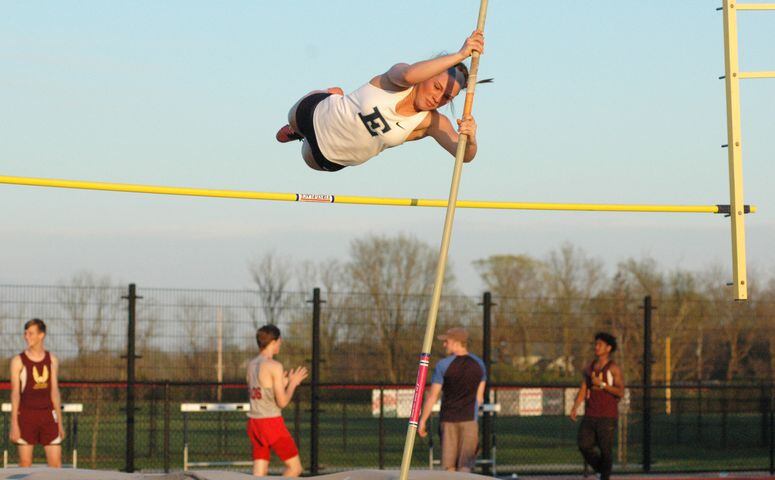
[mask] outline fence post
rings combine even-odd
[[[682,442],[681,430],[682,430],[681,420],[682,410],[681,412],[682,405],[681,401],[683,400],[680,396],[675,399],[675,411],[674,409],[675,417],[675,425],[676,439],[676,443],[680,445]]]
[[[300,392],[294,396],[294,438],[297,445],[300,450],[301,448],[301,441],[300,433],[301,429],[300,425],[301,421],[301,411],[300,404],[301,406],[300,396]]]
[[[491,308],[493,305],[490,292],[483,293],[483,302],[480,304],[483,308],[483,342],[482,353],[487,375],[487,380],[485,384],[484,397],[484,403],[490,403],[490,392],[492,359],[491,356]],[[483,413],[482,438],[482,450],[483,458],[487,459],[491,459],[492,451],[492,414],[488,413]],[[489,475],[491,471],[491,464],[484,463],[482,470],[483,475]]]
[[[149,409],[149,418],[148,441],[148,451],[147,455],[149,458],[153,458],[157,452],[157,410],[157,385],[150,385],[151,393]]]
[[[188,424],[188,413],[184,411],[182,415],[183,417],[183,442],[184,446],[183,451],[183,470],[184,472],[188,470],[188,457],[189,453],[188,448],[189,443],[188,440],[188,433],[189,429]]]
[[[310,453],[310,474],[314,476],[318,474],[319,470],[319,456],[318,452],[319,440],[319,409],[320,393],[319,389],[320,373],[320,323],[321,307],[320,288],[314,288],[312,301],[313,307],[312,330],[312,353],[311,376],[311,398]]]
[[[163,450],[163,460],[165,473],[169,473],[170,467],[170,414],[170,387],[169,382],[165,382],[164,387],[164,417]]]
[[[385,442],[384,412],[384,386],[380,384],[379,399],[380,397],[379,424],[378,432],[379,442],[379,446],[378,461],[379,469],[382,470],[384,469],[385,458],[384,454]]]
[[[9,432],[9,425],[11,421],[10,415],[2,415],[3,419],[3,436],[4,440],[3,463],[3,468],[7,468],[8,464],[8,457],[10,445]]]
[[[129,284],[128,295],[121,298],[128,301],[127,353],[126,355],[127,365],[126,414],[126,440],[125,471],[130,473],[135,471],[134,462],[134,452],[135,396],[135,361],[137,357],[135,349],[136,303],[136,300],[143,298],[136,295],[136,284]]]
[[[698,380],[697,395],[697,399],[698,403],[697,408],[697,439],[698,443],[703,443],[703,407],[702,388],[702,384],[701,380]]]
[[[769,454],[770,462],[769,471],[770,475],[775,474],[775,409],[773,403],[773,390],[774,386],[771,384],[769,388],[769,399],[768,403],[769,407]]]
[[[78,449],[78,414],[73,415],[72,426],[72,437],[71,441],[72,453],[72,458],[73,468],[77,468],[78,457],[77,453]]]
[[[763,447],[768,444],[768,423],[769,417],[768,413],[769,409],[769,404],[767,394],[767,388],[763,382],[760,388],[761,395],[760,400],[761,422],[761,446]]]
[[[347,450],[347,405],[346,401],[342,401],[342,430],[343,450],[346,454]]]
[[[651,471],[651,442],[652,438],[651,427],[651,384],[652,348],[651,330],[652,310],[656,308],[652,306],[652,299],[650,295],[644,298],[644,303],[643,307],[644,313],[644,340],[643,363],[643,450],[643,471],[647,473]]]
[[[721,447],[726,449],[727,445],[727,421],[728,411],[727,396],[726,391],[723,387],[721,390],[721,423],[722,421],[721,430]]]

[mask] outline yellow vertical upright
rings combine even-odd
[[[743,190],[741,125],[740,116],[740,99],[737,21],[736,6],[734,0],[723,0],[725,68],[728,146],[729,179],[730,189],[730,208],[733,266],[733,277],[734,299],[739,300],[747,300],[746,256],[745,251],[745,228]]]

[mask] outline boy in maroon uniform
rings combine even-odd
[[[572,420],[576,421],[578,409],[585,401],[585,414],[578,431],[578,446],[586,462],[599,474],[601,480],[606,480],[610,478],[613,460],[612,451],[618,415],[618,402],[624,395],[625,389],[623,376],[620,368],[609,357],[616,350],[617,342],[613,335],[604,332],[600,332],[595,335],[594,353],[596,358],[584,371],[584,377],[570,415]]]
[[[11,402],[12,406],[10,440],[18,445],[19,467],[26,467],[32,464],[34,445],[39,444],[44,446],[48,467],[61,467],[61,442],[64,436],[61,420],[61,403],[58,385],[58,359],[44,348],[44,341],[46,334],[46,325],[41,319],[32,319],[25,324],[24,335],[27,347],[22,353],[14,357],[11,362]]]

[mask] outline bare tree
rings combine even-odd
[[[186,362],[185,368],[178,370],[176,380],[190,380],[194,381],[211,380],[211,369],[215,362],[212,347],[212,340],[213,332],[209,329],[215,325],[215,316],[212,312],[212,309],[202,298],[179,298],[177,303],[180,307],[176,314],[176,322],[181,325],[186,335],[186,342],[183,354]]]
[[[260,307],[264,314],[264,323],[254,316],[254,325],[258,328],[262,323],[278,324],[280,320],[280,314],[284,306],[286,289],[291,279],[291,268],[289,260],[279,257],[273,252],[269,252],[259,259],[252,262],[249,267],[251,278],[257,287],[260,301]]]
[[[500,346],[497,353],[511,360],[511,366],[519,370],[528,370],[532,368],[531,357],[539,353],[536,347],[539,343],[533,342],[533,327],[539,321],[536,315],[544,301],[544,286],[541,280],[542,272],[546,268],[543,263],[526,255],[497,255],[475,261],[474,264],[488,290],[494,294],[498,305],[494,312],[495,322],[495,333],[493,337],[495,344]],[[519,355],[515,355],[510,347],[520,345]]]
[[[602,276],[602,265],[600,261],[589,257],[581,250],[566,242],[559,249],[550,253],[546,261],[545,280],[548,295],[553,298],[554,310],[558,316],[561,330],[560,356],[557,360],[567,367],[563,371],[570,376],[569,366],[575,361],[574,342],[578,326],[583,325],[587,318],[583,314],[589,301],[594,295],[601,284]]]
[[[75,344],[77,358],[82,358],[94,352],[103,353],[107,351],[111,330],[116,328],[120,319],[122,307],[122,301],[108,276],[99,277],[89,272],[84,271],[76,274],[67,281],[60,284],[57,294],[58,301],[65,314],[67,321],[64,328],[70,333],[71,341]],[[87,373],[79,367],[79,374]]]
[[[655,339],[657,347],[664,351],[667,337],[671,337],[671,346],[670,365],[666,365],[667,355],[660,355],[657,362],[663,368],[657,368],[658,378],[666,374],[666,369],[671,370],[673,380],[685,380],[693,377],[696,354],[696,341],[691,340],[702,324],[703,307],[706,302],[696,273],[680,269],[676,269],[668,274],[666,280],[658,311],[655,331],[660,333],[659,337]]]
[[[70,334],[71,341],[76,347],[76,354],[74,360],[62,362],[62,372],[65,377],[93,380],[109,377],[115,380],[115,372],[120,370],[120,359],[110,353],[109,338],[120,326],[120,320],[123,308],[122,301],[108,276],[99,277],[89,272],[79,272],[67,281],[61,283],[57,291],[57,299],[65,314],[65,328]],[[105,389],[94,388],[83,392],[83,398],[93,404],[94,412],[91,436],[90,461],[92,468],[96,468],[97,458],[97,450],[103,405],[109,394]]]
[[[364,293],[362,303],[372,306],[371,318],[364,318],[361,335],[363,341],[374,342],[381,355],[381,362],[390,382],[407,381],[412,362],[407,361],[415,356],[408,353],[417,351],[417,345],[405,345],[410,341],[418,341],[422,336],[428,306],[427,301],[433,286],[437,262],[437,252],[414,237],[401,234],[392,237],[382,236],[368,236],[351,242],[351,255],[346,267],[350,290]],[[447,268],[444,284],[446,294],[456,293],[450,268]]]
[[[770,278],[766,288],[760,294],[761,301],[757,310],[757,329],[760,333],[761,337],[766,341],[769,358],[767,371],[762,372],[761,378],[771,383],[775,383],[775,279]]]
[[[710,323],[715,329],[717,341],[724,347],[715,349],[717,358],[725,357],[725,381],[730,382],[741,376],[743,365],[755,344],[756,334],[756,302],[729,302],[727,289],[719,287],[718,276],[706,278],[707,283],[705,290],[709,292],[709,297],[706,301],[712,305]],[[754,272],[749,270],[749,295],[755,299],[758,295]]]

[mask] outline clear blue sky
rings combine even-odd
[[[288,107],[308,90],[337,85],[349,92],[398,62],[412,62],[457,49],[474,27],[479,3],[473,0],[399,1],[388,7],[345,0],[280,2],[236,1],[35,2],[5,1],[0,16],[0,174],[266,191],[447,198],[453,160],[430,139],[389,150],[364,165],[332,174],[311,171],[300,159],[298,145],[276,144],[273,133],[284,123]],[[496,83],[478,88],[474,111],[479,127],[479,157],[464,169],[460,198],[522,201],[699,204],[728,203],[725,113],[722,20],[718,1],[663,1],[535,2],[491,0],[480,77],[496,77]],[[334,205],[315,205],[167,197],[0,186],[0,283],[53,283],[83,269],[148,286],[211,287],[248,287],[247,261],[269,251],[299,259],[345,258],[350,239],[370,233],[412,233],[437,248],[441,234],[444,210]],[[698,268],[715,263],[730,271],[729,220],[709,215],[609,214],[458,210],[450,254],[453,268],[464,291],[478,294],[481,288],[470,261],[494,254],[524,253],[540,257],[568,240],[611,267],[626,257],[652,256],[666,268]],[[771,276],[775,262],[775,190],[771,185],[775,172],[775,80],[743,81],[743,146],[746,202],[757,204],[761,212],[747,217],[749,267]],[[742,70],[775,70],[775,12],[740,12]]]

